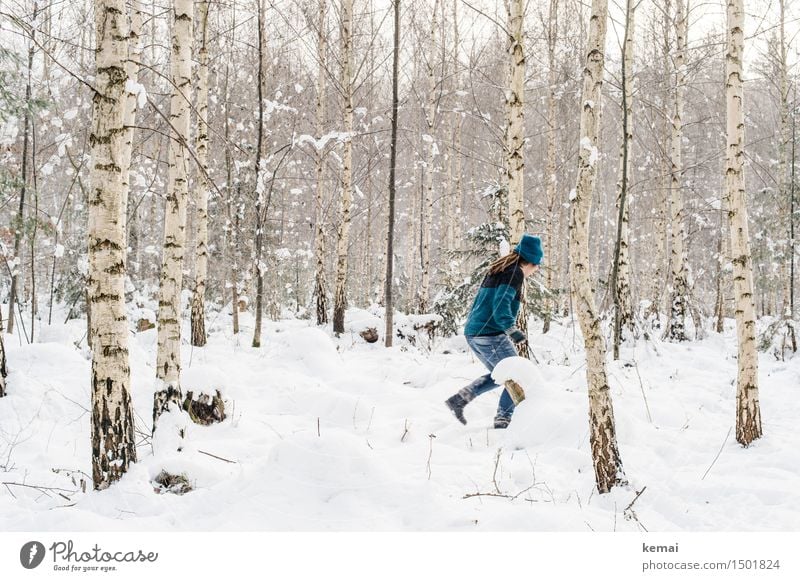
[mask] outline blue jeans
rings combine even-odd
[[[486,367],[491,372],[500,361],[506,358],[517,356],[517,352],[511,340],[504,334],[491,336],[465,336],[467,343],[477,357]],[[490,373],[477,379],[458,392],[467,402],[482,394],[499,387],[493,380]],[[503,389],[497,411],[497,417],[510,419],[515,407],[513,402],[507,391]]]

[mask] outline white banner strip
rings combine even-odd
[[[599,580],[658,579],[691,579],[800,580],[799,560],[800,533],[660,533],[656,534],[612,533],[198,533],[50,533],[0,533],[0,578],[9,580],[40,579],[107,579],[111,581],[182,578],[217,579],[243,581],[252,579],[367,580],[401,579],[407,581],[444,579],[492,581],[499,579],[562,579],[583,578]]]

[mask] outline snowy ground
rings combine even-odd
[[[191,426],[185,450],[178,456],[154,453],[146,434],[152,407],[156,330],[131,335],[132,395],[141,432],[138,462],[121,482],[104,492],[91,492],[89,361],[83,337],[84,321],[43,328],[34,346],[6,338],[10,371],[8,397],[0,400],[0,482],[37,486],[0,485],[0,531],[335,530],[546,531],[800,531],[800,436],[796,425],[800,414],[800,358],[782,363],[762,353],[760,377],[764,437],[745,450],[734,441],[736,347],[732,320],[723,336],[712,333],[703,341],[680,344],[641,342],[608,366],[622,460],[630,484],[605,495],[596,494],[588,440],[587,399],[580,334],[576,324],[555,325],[546,336],[535,323],[530,332],[543,383],[526,395],[507,431],[489,429],[500,391],[485,394],[465,409],[469,424],[463,427],[447,412],[442,400],[485,371],[468,351],[462,337],[436,341],[431,352],[403,344],[391,349],[367,344],[354,332],[337,339],[299,319],[266,324],[262,350],[249,348],[252,321],[245,317],[241,336],[233,337],[228,316],[211,319],[208,347],[184,347],[183,389],[220,389],[227,401],[228,420],[212,427]],[[151,480],[164,466],[187,473],[196,490],[182,496],[155,493]],[[369,313],[351,310],[351,320],[369,319]]]

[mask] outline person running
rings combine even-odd
[[[499,362],[505,358],[518,356],[514,344],[521,344],[527,340],[526,335],[515,326],[520,307],[524,280],[539,269],[543,254],[540,237],[524,234],[513,251],[491,263],[471,307],[464,331],[466,342],[477,357],[490,372],[478,378],[445,401],[446,405],[463,425],[467,423],[464,413],[465,406],[476,397],[500,386],[491,377],[491,372]],[[509,393],[504,388],[494,420],[494,429],[505,429],[509,425],[515,406]]]

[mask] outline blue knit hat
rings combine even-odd
[[[539,265],[543,257],[543,252],[540,238],[539,237],[527,234],[524,234],[515,249],[516,253],[520,255],[523,260],[535,265]]]

